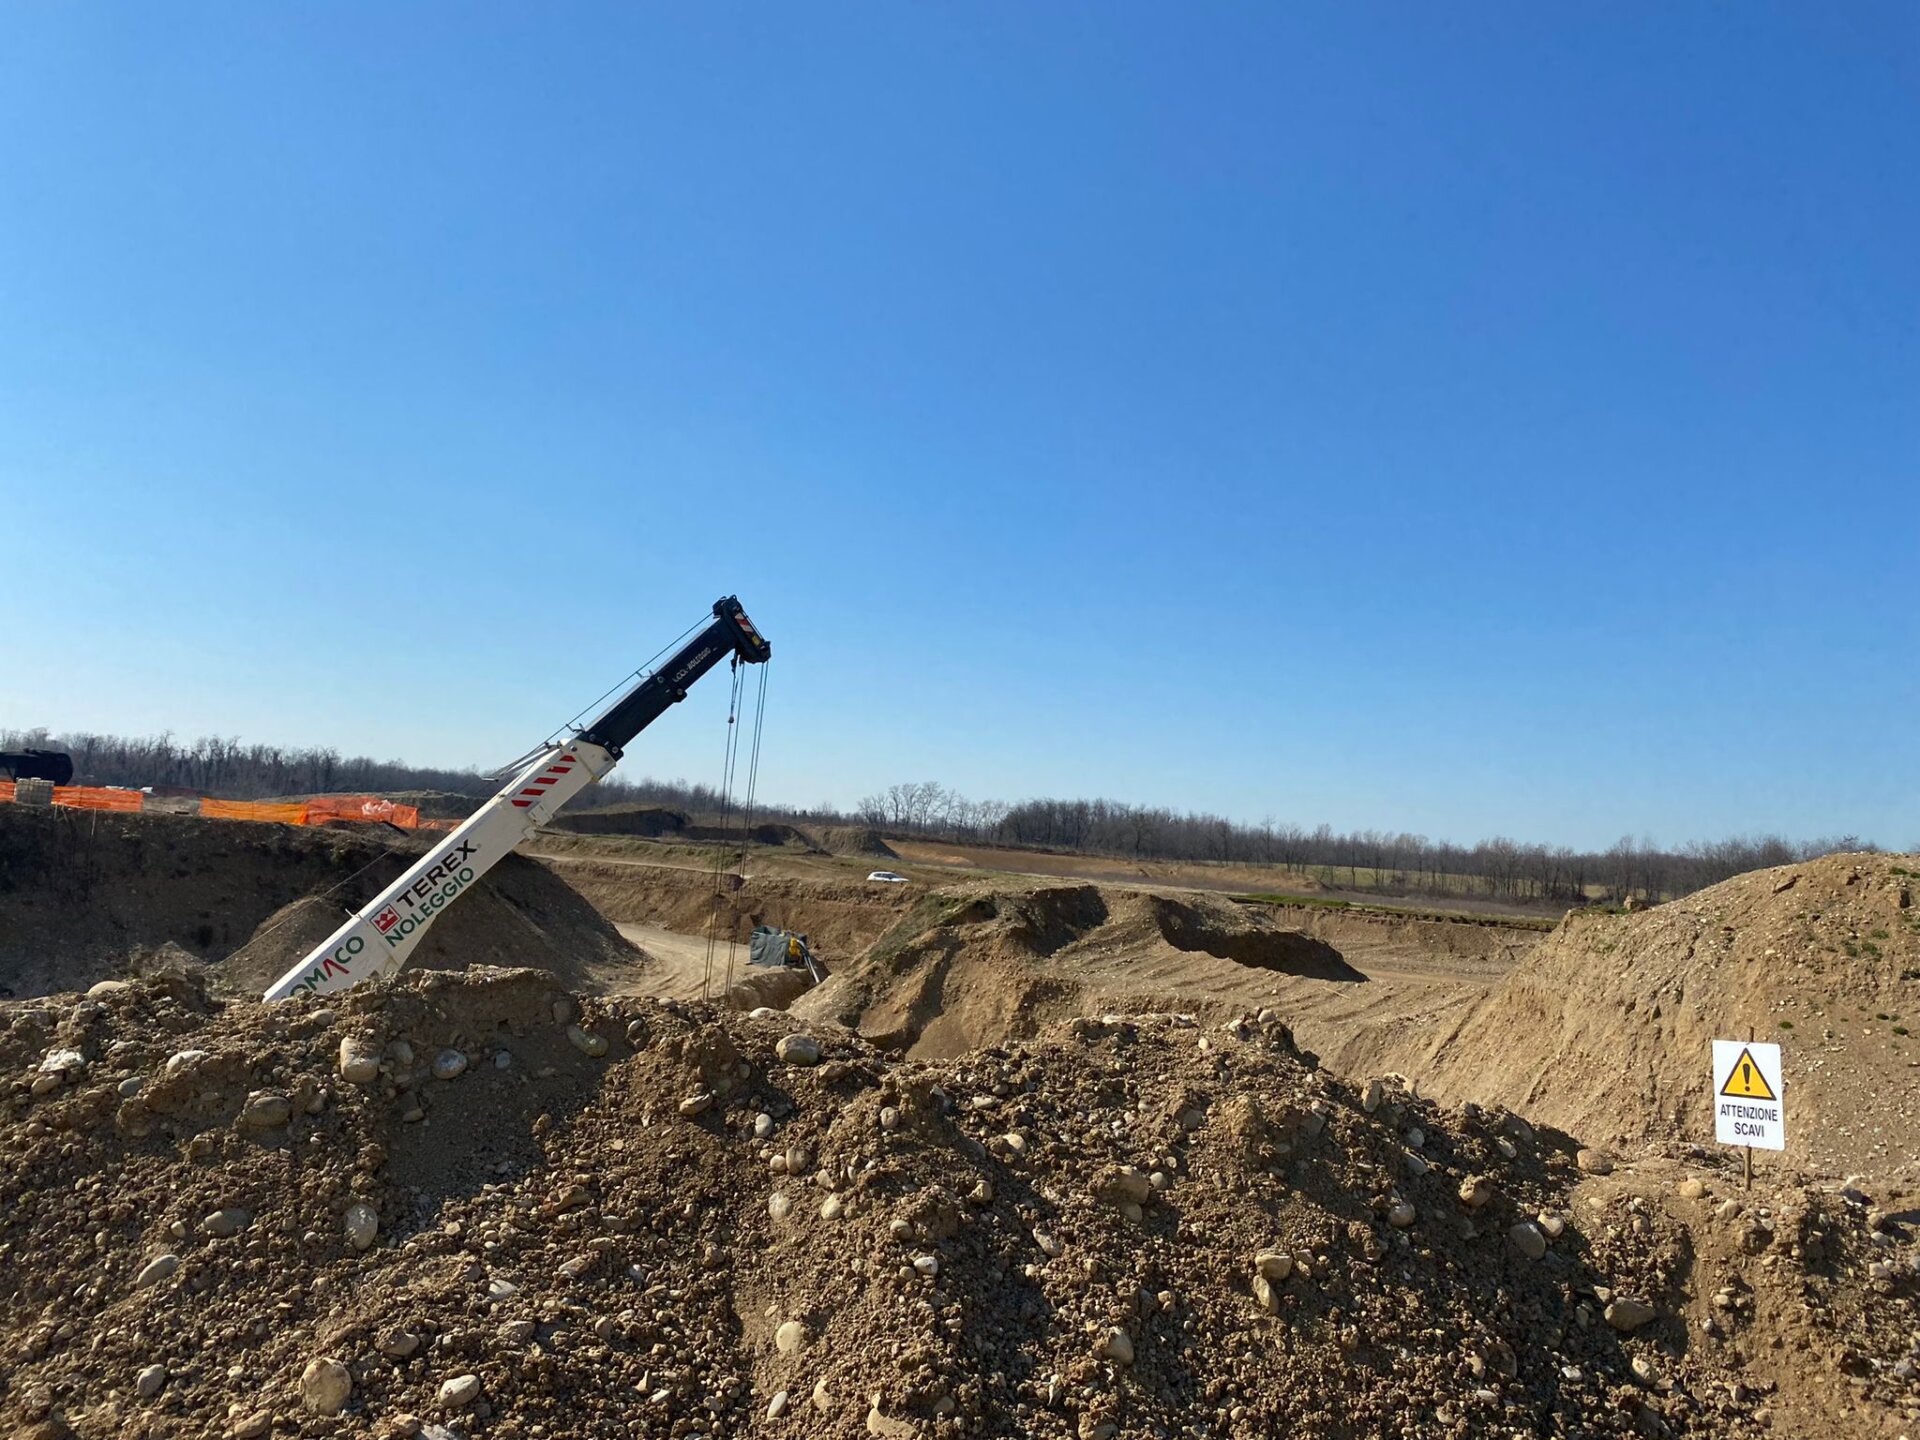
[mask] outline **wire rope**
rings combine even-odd
[[[732,814],[731,797],[737,759],[739,726],[737,725],[743,678],[737,657],[733,662],[721,791],[720,844],[716,852],[712,903],[702,979],[702,1001],[709,999],[718,939],[723,896],[722,884],[727,856],[726,837]],[[729,924],[729,943],[731,947],[731,924]]]

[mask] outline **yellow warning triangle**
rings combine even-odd
[[[1778,1100],[1752,1056],[1744,1046],[1740,1055],[1719,1093],[1723,1096],[1771,1101]]]

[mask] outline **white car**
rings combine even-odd
[[[895,883],[908,883],[907,877],[889,870],[877,870],[870,873],[867,879],[872,882]]]

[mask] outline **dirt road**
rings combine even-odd
[[[616,924],[621,935],[647,952],[652,960],[624,993],[680,999],[700,999],[704,984],[710,992],[727,988],[728,946],[724,940],[712,948],[709,972],[709,939],[650,924],[629,922]],[[732,965],[735,978],[746,965],[746,947],[735,944]]]

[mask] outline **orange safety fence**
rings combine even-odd
[[[306,823],[317,824],[330,820],[365,822],[386,822],[401,828],[417,828],[420,823],[418,808],[369,795],[319,797],[307,802],[308,817]]]
[[[63,807],[104,811],[137,812],[142,809],[144,801],[142,792],[135,790],[69,786],[57,786],[53,788],[52,803]]]
[[[203,818],[213,818],[250,821],[271,821],[296,825],[308,824],[308,805],[304,803],[227,801],[203,798],[200,803],[200,813]]]
[[[206,798],[170,797],[166,803],[171,813],[180,813],[174,806],[195,807],[203,818],[272,822],[299,825],[322,824],[330,821],[385,822],[400,828],[450,832],[462,822],[454,819],[421,820],[418,808],[373,796],[330,796],[304,802],[231,801]],[[52,804],[69,808],[128,813],[142,811],[149,797],[140,790],[102,787],[55,786],[52,792]],[[17,802],[17,788],[14,781],[0,779],[0,803]]]

